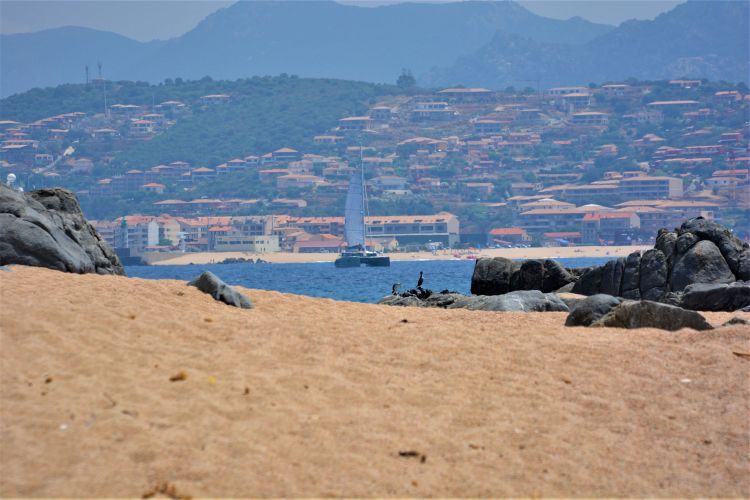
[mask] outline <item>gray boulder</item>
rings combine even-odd
[[[602,317],[591,324],[592,327],[611,327],[632,329],[637,328],[656,328],[671,331],[675,331],[685,328],[691,328],[695,330],[709,330],[713,328],[702,315],[696,312],[683,309],[675,306],[649,301],[625,301],[612,309]]]
[[[748,259],[748,245],[737,238],[726,228],[716,222],[705,219],[702,217],[697,217],[684,222],[678,230],[678,235],[691,234],[701,240],[707,240],[716,245],[732,273],[736,275],[739,280],[750,280],[750,276],[745,275],[746,269],[741,270],[741,261]]]
[[[735,311],[750,306],[750,282],[736,282],[729,284],[713,284],[699,283],[688,285],[680,296],[679,302],[679,306],[685,309],[707,311]]]
[[[246,296],[227,285],[213,273],[207,271],[188,283],[188,286],[193,286],[197,288],[201,291],[210,295],[216,300],[220,301],[232,306],[246,309],[250,309],[254,307],[250,300]]]
[[[512,260],[500,257],[495,258],[481,258],[476,260],[471,282],[471,293],[475,295],[496,295],[506,293],[511,291],[511,276],[520,268],[520,264]]]
[[[598,320],[621,303],[621,299],[609,295],[601,294],[598,294],[587,297],[579,302],[573,307],[565,322],[565,326],[590,326],[593,322]]]
[[[654,249],[648,249],[641,257],[639,274],[640,278],[639,288],[641,297],[646,300],[659,300],[667,291],[668,270],[666,257],[660,250]]]
[[[442,308],[451,309],[463,309],[489,311],[542,312],[551,311],[568,312],[568,306],[554,293],[543,293],[537,290],[516,291],[501,295],[481,296],[467,296],[455,293],[435,293],[426,299],[422,300],[414,296],[387,296],[381,299],[378,303],[383,305]]]
[[[672,269],[670,286],[673,291],[681,291],[687,286],[694,283],[729,283],[735,281],[735,277],[717,246],[709,240],[701,240],[694,245],[684,254],[677,258]]]
[[[675,255],[681,255],[685,253],[700,240],[697,236],[691,233],[683,233],[678,236],[676,241],[675,250]]]
[[[117,256],[85,218],[75,197],[71,192],[63,189],[44,189],[27,193],[17,192],[0,183],[0,265],[15,264],[44,267],[69,272],[125,275],[125,271]]]
[[[544,293],[538,290],[527,290],[525,291],[514,291],[500,296],[472,297],[463,307],[472,310],[497,311],[522,312],[569,312],[568,306],[554,293]]]

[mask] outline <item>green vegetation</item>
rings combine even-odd
[[[284,146],[300,149],[310,148],[314,135],[324,132],[337,124],[337,120],[343,116],[362,113],[380,96],[398,93],[398,87],[330,79],[306,79],[282,75],[277,77],[258,77],[233,81],[213,81],[210,77],[195,81],[168,80],[158,85],[150,85],[140,82],[107,82],[107,100],[109,104],[121,103],[149,106],[168,100],[180,100],[192,108],[192,116],[181,119],[165,133],[120,152],[113,162],[115,172],[130,168],[145,168],[174,161],[187,161],[194,165],[213,166],[234,157],[265,153]],[[92,113],[102,112],[104,108],[104,89],[101,83],[87,85],[65,85],[53,88],[32,90],[0,101],[0,117],[27,122],[33,120],[73,111]],[[200,96],[219,93],[231,95],[230,103],[202,106],[199,102]]]

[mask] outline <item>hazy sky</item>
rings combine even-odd
[[[83,26],[117,33],[139,40],[166,39],[180,35],[194,27],[207,15],[234,2],[226,0],[158,0],[154,1],[136,0],[0,0],[0,32],[5,34],[27,32],[68,25]],[[520,0],[519,2],[531,11],[544,16],[565,19],[576,15],[595,22],[617,24],[628,19],[650,19],[672,8],[684,0]],[[385,0],[346,0],[342,3],[371,6],[398,2]]]

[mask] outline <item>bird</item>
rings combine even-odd
[[[398,293],[399,288],[401,284],[397,282],[392,285],[392,295],[397,295]]]
[[[418,279],[417,288],[421,288],[424,282],[423,276],[423,272],[421,270]]]

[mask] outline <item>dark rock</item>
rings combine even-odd
[[[683,233],[678,236],[676,241],[675,250],[675,255],[681,255],[685,253],[700,240],[697,236],[691,233]]]
[[[707,240],[702,240],[695,244],[683,255],[677,258],[671,273],[671,290],[676,291],[682,290],[687,286],[694,283],[729,283],[736,280],[719,249],[715,244]]]
[[[734,317],[722,324],[722,326],[744,325],[750,325],[750,321],[747,320],[743,318],[738,317]]]
[[[471,293],[475,295],[496,295],[506,293],[511,291],[510,283],[512,274],[520,268],[520,264],[512,260],[500,257],[494,258],[481,258],[476,260],[471,283]]]
[[[606,262],[603,267],[602,272],[602,276],[600,288],[600,293],[615,296],[619,295],[622,270],[622,266],[624,265],[624,260],[620,258]],[[620,277],[616,276],[617,264],[620,263]]]
[[[691,328],[697,330],[709,330],[713,328],[702,315],[696,312],[683,309],[675,306],[649,301],[625,301],[612,309],[605,315],[590,325],[595,327],[640,328],[656,328],[671,331],[675,331],[684,328]]]
[[[613,308],[620,304],[621,299],[609,295],[601,294],[597,294],[588,297],[581,301],[571,308],[571,311],[566,320],[565,326],[589,326],[595,321],[607,314]]]
[[[227,285],[213,273],[207,271],[188,283],[188,286],[193,286],[210,295],[216,300],[220,301],[232,306],[247,309],[253,308],[253,304],[246,296]]]
[[[511,278],[511,291],[520,290],[541,290],[544,276],[544,263],[540,260],[525,260],[521,265],[519,269]]]
[[[671,263],[675,250],[677,238],[677,233],[664,229],[660,229],[657,234],[655,248],[663,253],[668,262]]]
[[[660,250],[654,249],[649,249],[641,255],[640,269],[639,273],[640,277],[640,296],[646,300],[658,300],[667,292],[667,280],[668,270],[666,257]]]
[[[603,271],[602,265],[597,267],[593,267],[584,272],[574,286],[571,292],[583,295],[593,295],[599,293],[601,287]]]
[[[620,290],[620,296],[637,300],[640,296],[639,285],[640,287],[640,263],[641,257],[640,252],[634,252],[626,256]]]
[[[716,284],[698,283],[687,286],[681,295],[678,304],[682,308],[693,310],[710,311],[725,311],[729,312],[741,309],[750,305],[750,282],[737,282],[729,284]]]
[[[17,192],[0,183],[0,265],[15,264],[44,267],[69,272],[125,275],[125,271],[117,256],[85,218],[75,197],[71,192],[63,189],[44,189],[28,193]]]
[[[544,272],[542,284],[540,290],[545,293],[553,292],[563,287],[576,281],[577,278],[555,260],[550,259],[546,259],[543,264]]]
[[[738,280],[746,281],[750,281],[750,249],[746,248],[741,253],[739,257],[739,262],[737,272],[735,273]]]
[[[678,230],[678,234],[694,234],[698,239],[711,241],[717,247],[733,274],[740,275],[740,267],[741,255],[748,252],[748,246],[732,234],[728,229],[717,223],[700,217],[697,217],[684,222]],[[750,276],[742,277],[738,276],[739,279],[750,279]]]

